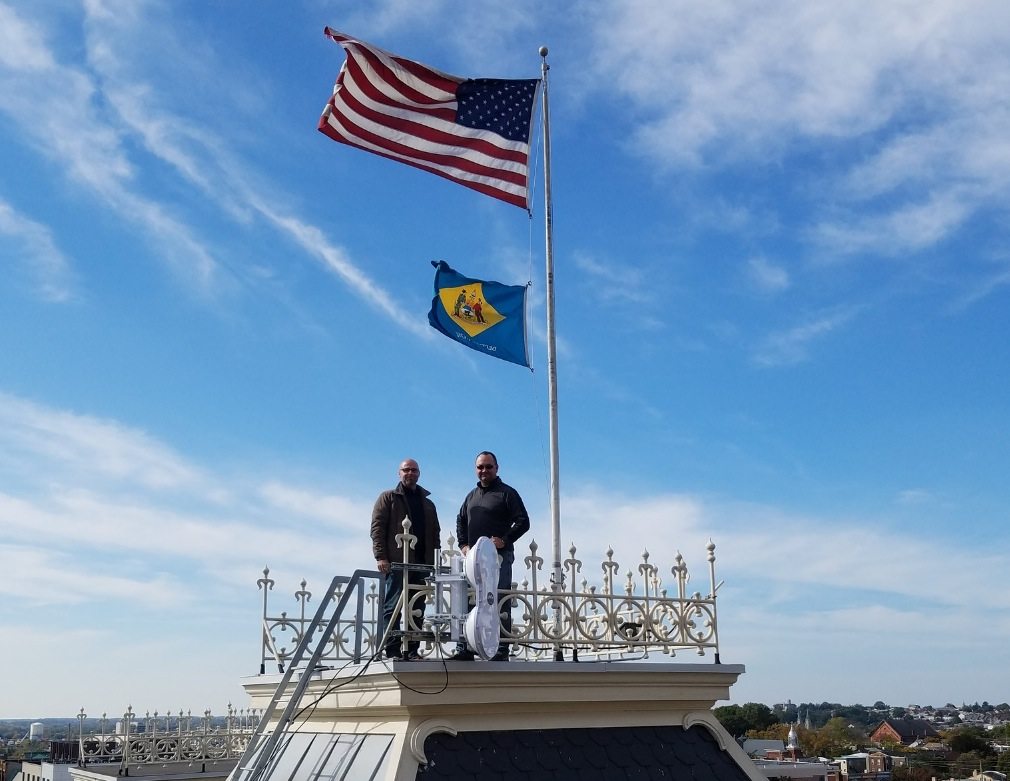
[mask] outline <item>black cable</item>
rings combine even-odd
[[[302,707],[291,719],[292,724],[299,719],[306,710],[310,711],[302,722],[304,726],[322,699],[342,687],[355,681],[365,673],[374,661],[379,661],[385,664],[385,660],[381,659],[382,651],[378,650],[372,656],[368,657],[360,669],[351,677],[340,680],[335,679],[310,703]],[[436,695],[442,693],[448,688],[449,676],[448,670],[442,651],[442,645],[439,641],[434,643],[443,670],[444,678],[442,686],[436,691],[426,691],[412,687],[395,674],[390,666],[386,668],[389,673],[399,685],[415,693],[426,695]],[[336,671],[335,675],[338,675],[354,663],[351,659]]]
[[[369,657],[359,671],[354,675],[335,684],[332,682],[325,687],[322,693],[317,696],[311,703],[302,707],[291,719],[292,724],[307,710],[311,710],[302,722],[303,726],[313,714],[320,701],[330,694],[348,683],[352,682],[362,675],[381,652],[378,652],[371,657]],[[340,674],[349,666],[355,662],[351,659],[336,671],[335,676]]]
[[[449,674],[445,659],[441,652],[442,648],[442,644],[436,641],[434,644],[441,664],[444,676],[444,681],[441,688],[436,691],[424,691],[413,687],[403,681],[390,669],[390,674],[399,685],[415,693],[426,695],[437,695],[447,690],[449,681]]]

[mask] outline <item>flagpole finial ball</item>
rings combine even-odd
[[[539,47],[539,55],[542,57],[547,57],[548,53],[548,47],[544,46]]]

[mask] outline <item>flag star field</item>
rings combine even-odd
[[[457,122],[465,126],[492,131],[513,141],[527,141],[534,97],[536,93],[537,82],[533,80],[511,81],[491,79],[474,79],[462,83],[457,91]]]

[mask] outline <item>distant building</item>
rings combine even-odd
[[[742,748],[753,760],[756,767],[768,779],[789,779],[789,781],[842,781],[838,768],[822,759],[800,757],[796,725],[790,725],[788,741],[760,739],[747,739],[743,741]]]
[[[767,758],[769,752],[776,752],[780,757],[786,746],[782,740],[766,739],[752,739],[745,739],[742,743],[742,748],[747,755],[753,758]]]
[[[235,766],[237,759],[213,760],[202,762],[173,762],[144,765],[132,765],[129,769],[129,778],[142,778],[146,781],[225,781]],[[72,781],[121,781],[123,774],[123,766],[117,763],[84,767],[70,766],[69,770]]]
[[[918,741],[939,737],[939,734],[930,723],[924,720],[907,718],[903,719],[888,718],[881,721],[868,736],[870,741],[879,745],[890,742],[899,743],[906,746]]]
[[[67,764],[48,762],[50,761],[32,762],[25,761],[22,765],[20,773],[15,777],[16,781],[71,781]]]
[[[790,729],[788,734],[786,743],[784,744],[779,741],[774,741],[780,745],[771,748],[767,748],[764,752],[764,758],[770,760],[781,762],[789,762],[794,763],[805,761],[802,756],[798,744],[798,738],[795,727],[797,725],[790,725]]]
[[[80,744],[78,740],[68,740],[53,740],[49,742],[49,758],[51,762],[58,764],[76,763],[80,757]]]
[[[840,781],[838,769],[827,763],[813,760],[801,760],[793,761],[789,760],[755,759],[754,763],[759,771],[768,779],[776,779],[785,778],[791,781]]]
[[[842,781],[890,781],[894,767],[906,764],[904,757],[897,757],[891,756],[881,751],[873,751],[871,752],[859,752],[839,757],[836,761],[839,767]]]

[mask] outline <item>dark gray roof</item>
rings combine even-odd
[[[888,725],[900,736],[902,740],[913,740],[917,738],[930,737],[938,736],[938,733],[929,722],[923,720],[908,718],[899,719],[889,718],[883,720],[877,729],[884,724]]]
[[[625,779],[676,779],[680,781],[747,781],[748,777],[705,728],[697,727],[688,730],[672,726],[638,726],[568,729],[461,732],[454,736],[441,732],[428,736],[424,749],[428,762],[418,767],[418,781],[490,779],[529,781],[576,779],[580,781],[621,781]]]

